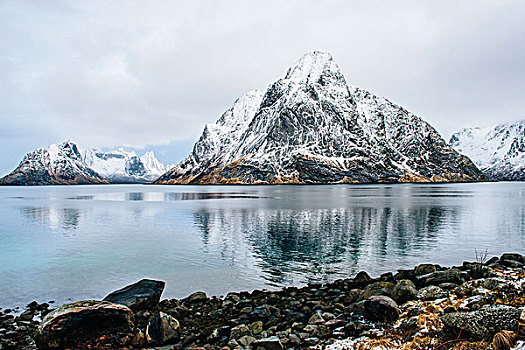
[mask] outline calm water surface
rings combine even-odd
[[[311,281],[326,281],[355,274],[360,269],[375,275],[424,262],[434,262],[446,265],[459,264],[464,260],[475,260],[475,249],[487,249],[490,255],[513,251],[524,253],[525,249],[525,183],[487,183],[483,184],[409,185],[266,186],[169,186],[123,185],[51,187],[0,187],[0,307],[23,305],[32,300],[63,302],[87,298],[101,298],[111,291],[145,277],[160,279],[168,282],[163,297],[182,297],[200,289],[214,295],[258,288],[272,289],[288,285],[301,285]]]

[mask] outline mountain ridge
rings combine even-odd
[[[388,100],[356,87],[349,87],[343,74],[330,54],[317,51],[302,56],[287,72],[285,76],[270,85],[263,95],[252,91],[238,99],[232,108],[226,111],[215,124],[208,124],[188,157],[158,179],[155,183],[168,184],[241,184],[390,182],[479,181],[485,178],[469,159],[450,148],[435,129],[418,117]],[[240,99],[246,105],[244,109],[234,108]],[[240,126],[227,131],[226,124]]]
[[[154,180],[167,170],[167,167],[158,161],[152,152],[147,152],[139,158],[134,151],[126,151],[122,148],[112,151],[104,152],[93,149],[80,150],[76,144],[68,140],[60,144],[53,144],[46,148],[40,148],[26,154],[18,166],[10,173],[0,179],[0,185],[61,185],[84,184],[133,183],[141,183],[150,182]]]
[[[492,127],[480,127],[464,128],[452,135],[448,144],[459,152],[469,156],[474,162],[489,178],[497,180],[516,181],[525,181],[525,119],[514,122],[502,123]]]

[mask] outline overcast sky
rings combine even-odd
[[[329,51],[341,68],[349,84],[362,87],[402,105],[431,123],[447,140],[451,133],[464,127],[525,119],[525,1],[421,1],[280,0],[192,1],[0,1],[0,144],[1,150],[0,173],[5,174],[16,166],[25,153],[36,148],[70,139],[85,147],[123,146],[158,150],[164,162],[177,162],[186,155],[206,123],[214,122],[241,94],[253,89],[263,89],[280,77],[304,53],[315,50]]]

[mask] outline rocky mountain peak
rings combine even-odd
[[[285,105],[307,104],[320,104],[325,100],[348,100],[347,102],[351,103],[349,90],[344,76],[339,67],[330,54],[317,51],[305,54],[293,65],[289,68],[285,77],[270,85],[264,95],[261,105],[261,109],[272,106],[272,108],[279,108]]]
[[[62,142],[62,144],[58,145],[54,144],[50,146],[50,150],[56,149],[56,152],[62,152],[66,157],[70,157],[76,159],[81,159],[81,154],[76,144],[69,140]]]
[[[342,75],[337,64],[333,59],[332,55],[328,53],[318,51],[314,51],[304,55],[293,65],[289,68],[284,79],[296,82],[297,83],[317,83],[323,75],[332,74],[338,74]]]
[[[341,71],[329,53],[313,52],[302,56],[288,71],[285,77],[271,84],[263,95],[256,93],[241,98],[213,124],[208,124],[188,157],[160,178],[156,183],[310,183],[432,181],[469,181],[484,178],[468,158],[461,156],[453,150],[429,124],[401,107],[359,88],[349,88]]]
[[[155,155],[153,151],[146,151],[143,156],[139,157],[143,160],[146,161],[151,161],[156,160],[156,159]]]

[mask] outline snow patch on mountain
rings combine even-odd
[[[474,162],[488,177],[499,180],[520,181],[525,181],[525,119],[517,122],[500,124],[494,127],[487,127],[483,128],[477,127],[469,128],[465,128],[452,135],[449,142],[450,146],[460,153],[464,154],[471,158]]]

